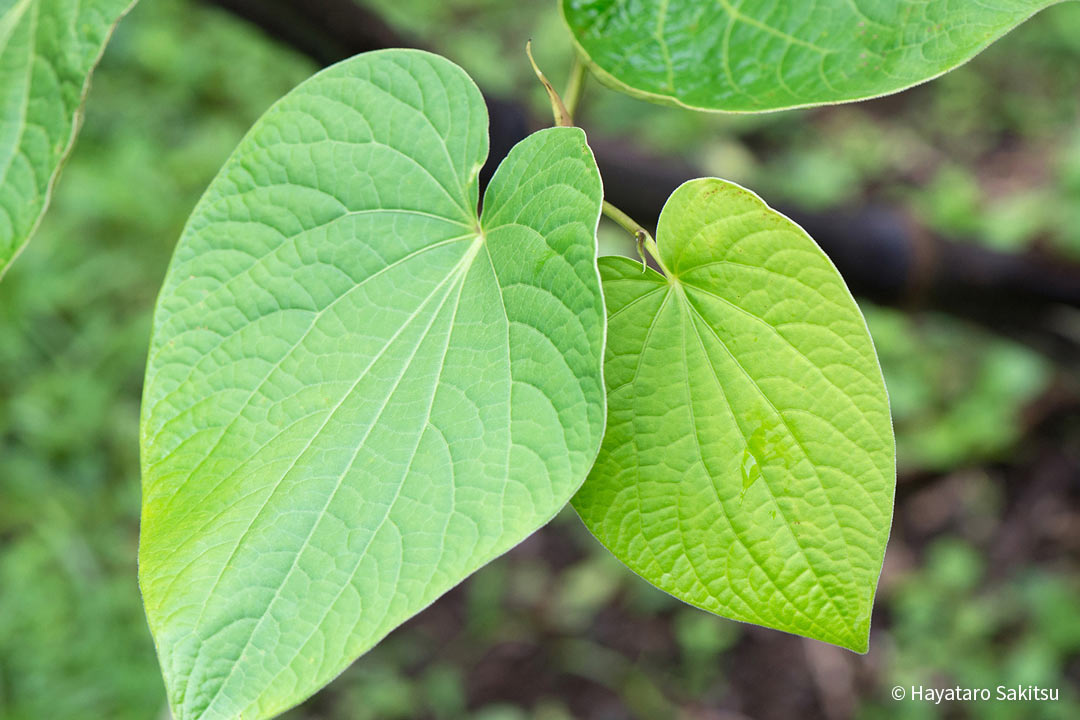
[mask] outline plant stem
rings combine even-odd
[[[649,236],[648,231],[622,211],[617,208],[609,202],[605,200],[602,207],[603,214],[618,224],[635,237],[642,235]]]
[[[643,272],[647,266],[645,251],[650,255],[666,276],[671,277],[670,273],[662,262],[657,244],[649,232],[625,213],[607,201],[604,201],[602,207],[603,214],[629,232],[636,240],[638,253],[642,260]]]
[[[554,118],[554,122],[557,127],[573,127],[572,115],[567,109],[558,93],[551,84],[536,63],[531,50],[531,40],[526,43],[526,53],[536,75],[544,87],[549,97],[551,104]]]
[[[581,54],[575,51],[570,77],[564,93],[564,99],[565,107],[571,118],[575,115],[583,93],[588,72],[586,64]]]

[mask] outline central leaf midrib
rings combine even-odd
[[[273,374],[292,355],[303,340],[303,336],[289,351],[285,353],[279,361],[274,365],[236,413],[231,423],[227,425],[217,440],[215,444],[210,450],[206,452],[204,457],[196,467],[189,475],[194,476],[197,472],[215,453],[223,439],[231,428],[240,417],[250,401],[265,385]],[[459,238],[453,238],[436,245],[428,246],[386,266],[370,276],[360,283],[361,285],[365,282],[391,268],[420,255],[424,252],[438,246],[465,239],[470,236],[463,236]],[[401,335],[411,322],[411,319],[402,325],[398,332],[394,334],[384,347],[370,362],[366,368],[361,372],[361,376],[357,379],[356,383],[360,382],[366,374],[382,356],[393,342]],[[235,470],[225,477],[213,488],[207,494],[211,494],[223,484],[233,478],[243,467],[245,463],[264,449],[266,445],[273,441],[274,437],[268,442],[257,448],[242,462],[238,463]],[[476,251],[472,248],[478,247],[480,238],[478,237],[458,262],[447,274],[447,279],[454,275],[457,270],[461,268],[466,258],[468,258],[471,250],[473,257],[469,261],[469,266],[475,258]],[[315,439],[329,421],[336,408],[347,399],[349,393],[355,388],[356,384],[354,382],[354,386],[347,391],[335,408],[331,410],[323,424],[316,432],[315,435],[309,443],[308,448]],[[434,295],[434,292],[418,305],[417,312],[423,308],[426,304]],[[199,531],[203,531],[217,518],[213,518],[205,523]],[[168,454],[158,461],[158,465],[168,459]],[[311,328],[305,332],[304,338],[313,329],[314,322]],[[443,286],[441,283],[436,287],[436,291]],[[175,498],[179,496],[178,492],[171,497]],[[467,273],[467,267],[462,271]],[[292,465],[286,472],[291,471]]]
[[[688,305],[681,283],[672,276],[666,276],[667,282],[637,298],[629,304],[634,304],[638,301],[653,294],[658,290],[666,290],[664,298],[654,315],[642,344],[632,379],[620,387],[633,384],[641,370],[654,331],[660,324],[669,300],[673,297],[677,297],[680,308],[680,324],[683,334],[684,366],[689,367],[686,356],[685,329],[685,321]],[[691,426],[694,433],[694,439],[701,465],[707,476],[706,480],[717,499],[722,517],[727,520],[734,539],[760,567],[764,567],[763,563],[744,541],[727,517],[726,510],[712,481],[713,474],[706,464],[702,453],[692,410],[692,395],[689,383],[685,384],[691,416]],[[826,636],[836,637],[835,633],[829,632],[814,618],[800,609],[797,603],[793,601],[782,586],[773,578],[766,574],[772,586],[797,613],[804,617],[815,627],[823,631]],[[631,435],[631,443],[637,460],[634,464],[636,471],[635,491],[638,495],[638,506],[642,506],[640,495],[641,474],[640,450],[637,445],[636,412],[631,416],[631,424],[635,428]],[[763,624],[770,624],[765,618],[753,611],[754,604],[748,601],[732,587],[734,593],[750,611],[749,616],[755,618],[753,621]],[[688,560],[699,584],[711,599],[717,598],[704,581],[688,556]],[[654,567],[661,567],[650,543],[645,543],[645,547],[653,559]],[[644,538],[648,536],[638,512],[639,530]],[[729,406],[733,421],[745,441],[745,436],[734,417],[734,410]],[[826,598],[838,613],[840,613],[826,591]],[[716,375],[715,370],[709,363],[714,378],[719,386],[719,379]],[[702,340],[695,326],[694,331],[700,345]],[[803,552],[805,565],[809,567],[810,563]],[[708,354],[702,345],[702,350],[708,362]],[[795,537],[796,544],[802,552],[802,546]],[[721,386],[721,395],[727,400]]]
[[[483,242],[483,236],[478,234],[461,259],[447,274],[446,278],[421,304],[412,318],[403,324],[391,338],[327,415],[326,420],[315,432],[304,450],[297,454],[297,458],[285,471],[269,494],[261,509],[254,514],[246,530],[240,537],[229,559],[223,564],[221,573],[208,594],[204,608],[209,605],[209,601],[219,585],[233,557],[237,554],[245,539],[269,501],[284,480],[300,462],[325,428],[366,376],[369,371],[411,324],[412,319],[428,304],[448,282],[451,288],[459,279],[462,286]],[[327,509],[343,485],[367,439],[376,426],[379,418],[389,404],[401,381],[407,373],[416,354],[445,306],[440,305],[432,314],[427,326],[417,339],[409,361],[404,363],[397,381],[387,394],[380,410],[367,429],[363,438],[357,444],[352,459],[348,462],[333,490],[329,493],[323,509],[318,513],[306,539],[295,551],[293,563],[279,584],[275,593],[255,624],[244,647],[238,655],[238,659],[244,655],[275,602],[279,599],[281,591],[297,568],[297,563],[317,529]],[[209,712],[226,686],[240,663],[236,662],[202,712]],[[397,495],[388,503],[383,523],[392,511]],[[373,542],[382,525],[382,522],[370,535],[368,546]],[[200,616],[192,629],[191,634],[197,634],[202,619]],[[437,380],[433,385],[432,403],[439,384]],[[367,549],[358,553],[358,563],[362,561]],[[454,291],[447,288],[444,304]],[[447,347],[452,333],[452,329],[447,335]],[[397,490],[398,494],[404,482],[404,476]],[[457,295],[459,303],[461,290],[459,285]]]
[[[476,233],[468,233],[442,240],[415,250],[386,265],[360,280],[325,306],[312,312],[312,318],[308,327],[272,367],[237,411],[234,421],[263,387],[277,369],[290,357],[309,335],[321,317],[332,308],[373,279],[434,249],[469,239]],[[203,302],[227,290],[240,278],[244,278],[270,256],[286,248],[293,248],[298,238],[314,230],[309,229],[289,238],[250,266],[214,290]],[[152,417],[158,407],[180,392],[199,369],[200,364],[195,364],[183,381],[177,383],[176,388],[156,401],[148,414]],[[234,336],[225,335],[203,354],[208,358]],[[166,423],[156,431],[149,444],[151,448],[170,425]],[[168,345],[162,344],[151,355],[151,362],[167,349]],[[324,228],[345,216],[339,216],[315,228]],[[168,458],[168,452],[149,468]],[[208,457],[218,447],[214,445],[209,452]],[[222,436],[230,429],[231,425],[224,428]],[[182,314],[177,312],[168,319]],[[184,332],[176,336],[182,337]]]
[[[812,360],[774,325],[761,316],[757,315],[727,298],[696,284],[686,284],[692,291],[699,292],[719,302],[767,329],[805,362],[807,367],[816,373],[822,380],[839,393],[844,394],[843,390],[826,374],[822,368]],[[868,430],[880,440],[882,440],[880,433],[867,418],[860,414],[861,426]],[[838,433],[850,442],[854,447],[869,455],[868,451],[837,428]],[[834,335],[844,342],[854,351],[855,349],[849,342],[833,330]],[[861,376],[869,382],[870,378],[860,372]],[[695,311],[701,316],[701,312],[695,307]]]
[[[368,550],[389,518],[396,504],[411,469],[411,461],[415,458],[427,426],[431,419],[431,415],[438,392],[440,381],[436,381],[433,386],[426,414],[426,420],[421,425],[421,430],[417,435],[416,442],[410,455],[410,465],[403,474],[400,482],[380,521],[372,532],[365,546],[357,555],[357,559],[349,573],[350,580],[354,576],[365,558]],[[450,327],[444,344],[440,364],[441,368],[444,364],[453,333],[453,328],[460,305],[461,295],[470,269],[478,254],[478,247],[484,244],[482,235],[479,235],[470,247],[467,263],[463,258],[459,274],[461,281],[458,285],[454,311],[450,321]],[[340,598],[350,583],[346,582],[342,585],[334,599],[328,604],[322,618],[312,625],[312,629],[301,643],[297,643],[297,649],[288,663],[283,663],[282,669],[266,683],[271,686],[299,654],[319,629],[334,605]],[[422,344],[435,320],[442,311],[442,306],[433,315],[433,321],[417,344],[413,357]],[[359,454],[359,450],[377,423],[373,422],[364,440],[360,442],[353,459],[350,463],[350,468]],[[332,494],[320,516],[324,515],[334,496],[340,488],[340,483]],[[390,612],[391,606],[388,605],[383,618],[378,624],[380,627],[385,620],[386,613]],[[257,703],[252,702],[240,712],[241,717],[246,710]],[[401,377],[402,379],[411,365],[410,361],[402,372]],[[389,398],[393,395],[392,391],[384,404],[383,411],[389,403]],[[297,553],[298,559],[302,550]],[[447,293],[448,298],[452,291]],[[348,468],[343,476],[348,473]],[[311,534],[314,535],[314,527]]]
[[[722,391],[722,384],[704,344],[698,325],[693,316],[707,329],[754,389],[784,426],[799,447],[804,457],[813,469],[814,475],[825,496],[836,525],[842,528],[815,464],[804,446],[775,405],[706,320],[690,301],[681,283],[673,283],[684,313],[684,320],[692,325],[715,381]],[[778,511],[784,519],[784,524],[803,557],[804,564],[814,576],[826,599],[840,618],[845,617],[824,585],[816,568],[807,555],[805,548],[794,531],[790,521],[763,474],[762,478]],[[736,427],[743,439],[746,449],[750,450],[749,439],[739,423],[733,407],[728,403],[728,408]],[[844,586],[850,589],[854,581],[852,576],[853,567],[849,558],[845,556],[845,575]],[[773,583],[792,607],[816,624],[815,620],[800,610],[797,603],[793,602],[774,579]],[[721,395],[727,402],[727,395],[721,391]],[[843,544],[847,552],[847,542]]]

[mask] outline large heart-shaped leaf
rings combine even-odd
[[[27,242],[45,210],[62,163],[72,147],[92,69],[97,63],[112,31],[134,0],[0,0],[0,278]]]
[[[560,0],[565,18],[579,46],[602,81],[638,97],[700,110],[754,112],[857,100],[895,92],[940,75],[966,61],[1034,13],[1061,0],[997,0],[985,3],[948,0],[642,0]]]
[[[323,71],[290,93],[255,125],[202,198],[182,236],[159,299],[146,380],[142,421],[143,505],[139,579],[176,719],[268,717],[303,700],[411,615],[547,522],[579,488],[598,450],[605,418],[602,366],[605,318],[596,259],[595,232],[602,200],[601,180],[581,129],[549,128],[521,142],[501,165],[486,192],[482,216],[477,215],[478,174],[487,154],[487,114],[480,92],[460,68],[432,54],[401,50],[362,55]]]
[[[872,343],[862,316],[833,265],[804,231],[746,190],[718,179],[699,179],[683,185],[671,196],[661,215],[657,239],[666,277],[624,257],[600,260],[610,329],[605,364],[609,413],[608,427],[597,463],[573,503],[591,531],[627,565],[660,588],[689,603],[725,616],[813,637],[862,652],[867,646],[871,607],[890,526],[895,475],[894,446],[887,396]]]

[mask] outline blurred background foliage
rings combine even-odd
[[[1080,522],[1080,425],[1076,379],[1027,349],[944,317],[906,314],[863,303],[891,392],[901,467],[896,516],[867,656],[716,618],[682,605],[629,573],[589,537],[571,511],[407,624],[289,718],[355,719],[450,718],[561,720],[565,718],[1080,718]],[[41,231],[0,286],[0,720],[162,718],[168,713],[135,579],[139,494],[137,439],[138,406],[152,304],[174,244],[194,202],[246,129],[273,102],[316,68],[232,17],[189,0],[145,0],[121,26],[94,81],[83,132]],[[770,201],[820,209],[889,201],[930,229],[1011,251],[1042,246],[1080,259],[1080,4],[1065,3],[1041,14],[962,69],[901,95],[861,104],[762,116],[708,116],[648,105],[590,84],[578,122],[590,129],[627,137],[646,149],[695,159],[711,172],[751,186]],[[561,78],[568,67],[569,43],[552,0],[377,0],[384,17],[463,65],[485,88],[545,106],[521,50],[530,36],[548,75]],[[1059,703],[930,704],[889,699],[893,685],[994,687],[1032,683],[1061,690]],[[601,240],[607,251],[628,251],[620,231],[604,226]]]

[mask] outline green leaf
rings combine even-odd
[[[804,2],[779,2],[775,0],[633,0],[560,0],[564,16],[578,45],[601,80],[615,88],[643,99],[705,111],[756,112],[859,100],[903,90],[959,66],[1038,11],[1062,0],[996,0],[990,3],[937,0],[808,0]]]
[[[679,599],[720,615],[808,636],[860,651],[867,649],[871,607],[889,531],[895,478],[894,445],[887,396],[872,342],[861,314],[833,265],[803,230],[744,189],[718,179],[698,179],[677,188],[662,211],[656,240],[667,277],[626,258],[600,258],[609,325],[605,367],[609,414],[608,427],[597,462],[573,504],[595,536],[635,572]]]
[[[599,448],[605,417],[602,364],[605,321],[594,239],[603,195],[599,175],[581,129],[561,128],[538,132],[519,144],[501,164],[486,193],[482,216],[477,216],[478,174],[488,152],[486,109],[480,92],[464,72],[447,60],[420,51],[394,50],[361,55],[325,70],[290,93],[258,122],[210,186],[183,233],[158,302],[145,387],[142,424],[143,508],[140,548],[140,583],[175,718],[266,718],[302,701],[409,617],[550,520],[580,486]]]
[[[92,73],[116,24],[133,4],[133,0],[0,0],[0,279],[30,238],[46,209],[64,159],[70,151],[81,119],[80,113]]]

